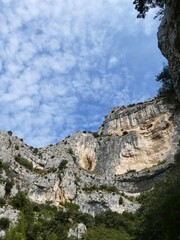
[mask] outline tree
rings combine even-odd
[[[163,97],[165,103],[169,103],[177,105],[178,108],[178,105],[176,93],[174,87],[173,80],[171,76],[171,72],[170,71],[169,66],[164,66],[162,72],[156,76],[156,81],[160,83],[161,85],[158,91],[158,96]]]
[[[84,234],[84,238],[87,240],[97,240],[101,239],[106,240],[130,240],[131,238],[126,232],[122,230],[118,230],[113,228],[108,228],[104,225],[102,224],[88,229],[86,233]]]
[[[180,174],[180,153],[178,152],[175,156],[175,162],[171,169],[167,174],[165,178],[158,182],[156,184],[152,190],[144,194],[142,194],[140,198],[141,206],[137,213],[136,217],[139,219],[136,229],[137,233],[135,239],[140,240],[153,240],[151,239],[160,240],[178,240],[180,235]]]
[[[11,194],[11,190],[13,186],[13,181],[11,180],[12,181],[8,180],[7,181],[5,185],[5,195],[8,196]]]
[[[137,16],[139,18],[145,18],[146,14],[149,10],[151,8],[159,7],[161,8],[156,17],[162,14],[163,13],[164,3],[165,5],[165,0],[134,0],[133,4],[135,4],[135,9],[139,12]]]
[[[10,221],[9,218],[3,217],[1,218],[0,219],[0,230],[4,230],[8,229],[10,225]]]
[[[159,90],[159,95],[169,94],[172,93],[174,94],[174,91],[173,82],[169,68],[169,66],[164,66],[162,72],[156,76],[156,81],[160,82],[161,84],[161,86]]]
[[[14,227],[9,229],[6,234],[5,240],[27,240],[25,232],[27,227],[27,224],[25,220],[24,215],[23,213],[20,213],[18,224]]]

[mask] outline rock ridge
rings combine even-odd
[[[1,198],[6,195],[5,186],[8,179],[13,181],[13,186],[11,190],[11,196],[14,196],[19,190],[27,192],[30,199],[39,203],[51,202],[57,206],[62,206],[67,201],[71,201],[79,205],[81,211],[89,213],[93,215],[99,212],[109,209],[121,213],[126,210],[131,211],[135,211],[139,207],[138,203],[132,201],[128,194],[136,195],[152,187],[152,184],[166,173],[173,163],[173,156],[179,146],[179,115],[173,113],[173,105],[168,105],[163,103],[162,99],[156,98],[145,102],[125,107],[117,107],[112,109],[101,126],[98,132],[94,133],[90,132],[78,132],[68,137],[59,143],[41,148],[34,148],[29,146],[20,139],[7,132],[0,132],[0,158],[4,166],[0,174],[0,180]]]

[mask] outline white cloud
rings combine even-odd
[[[117,65],[118,61],[118,58],[114,56],[110,58],[109,63],[109,68],[113,67],[113,66]]]
[[[0,11],[0,101],[1,117],[0,128],[13,131],[31,145],[40,146],[56,141],[80,129],[97,129],[104,116],[112,105],[126,104],[132,100],[138,100],[147,93],[135,92],[134,87],[139,78],[135,77],[138,61],[136,61],[135,66],[130,63],[133,59],[126,54],[133,55],[132,46],[136,49],[141,49],[140,45],[134,46],[137,42],[141,45],[138,35],[145,39],[149,45],[154,35],[154,31],[157,27],[157,23],[150,20],[154,12],[150,13],[146,20],[136,19],[136,13],[132,4],[132,0],[106,0],[90,0],[87,5],[87,0],[46,0],[42,1],[34,0],[25,1],[7,0],[2,0]],[[146,49],[146,53],[151,53],[152,49]],[[143,91],[147,85],[143,85]],[[137,53],[136,57],[140,58]]]

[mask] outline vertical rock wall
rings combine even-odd
[[[173,76],[175,90],[179,101],[180,101],[180,1],[178,0],[167,0],[163,19],[162,20],[158,30],[158,45],[162,53],[167,59],[172,73],[172,78]]]

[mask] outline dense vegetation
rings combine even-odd
[[[172,79],[170,70],[168,65],[164,65],[164,66],[162,70],[156,77],[156,81],[160,83],[160,87],[158,91],[158,96],[162,98],[163,99],[165,103],[169,104],[173,104],[175,106],[179,108],[179,104],[176,93],[174,88],[173,79]]]
[[[162,70],[161,73],[156,76],[156,81],[160,82],[161,84],[160,88],[159,89],[159,94],[161,95],[170,94],[174,94],[175,96],[175,91],[173,85],[173,83],[170,71],[169,66],[165,65]]]
[[[175,156],[176,161],[174,165],[169,173],[166,178],[156,184],[153,190],[147,193],[141,195],[140,202],[141,200],[141,207],[137,213],[136,216],[138,220],[136,227],[135,239],[142,240],[149,240],[153,239],[158,240],[174,240],[179,239],[180,235],[180,153]]]
[[[84,240],[137,240],[178,240],[180,235],[180,154],[176,154],[175,159],[177,160],[165,178],[157,183],[154,187],[154,189],[141,195],[138,200],[141,204],[141,208],[134,214],[126,212],[120,214],[110,211],[104,212],[93,217],[88,214],[80,212],[78,206],[72,203],[66,203],[62,209],[62,207],[58,208],[50,205],[50,203],[42,204],[38,204],[30,201],[24,192],[19,192],[15,197],[6,199],[12,206],[20,211],[19,220],[16,226],[9,228],[10,221],[5,218],[0,218],[0,229],[6,230],[7,232],[5,240],[66,240],[69,228],[75,228],[78,223],[85,223],[87,230],[83,237]],[[4,205],[3,201],[0,205]]]
[[[19,154],[16,156],[15,157],[15,161],[18,162],[18,163],[31,171],[33,170],[33,164],[25,158],[23,157]]]

